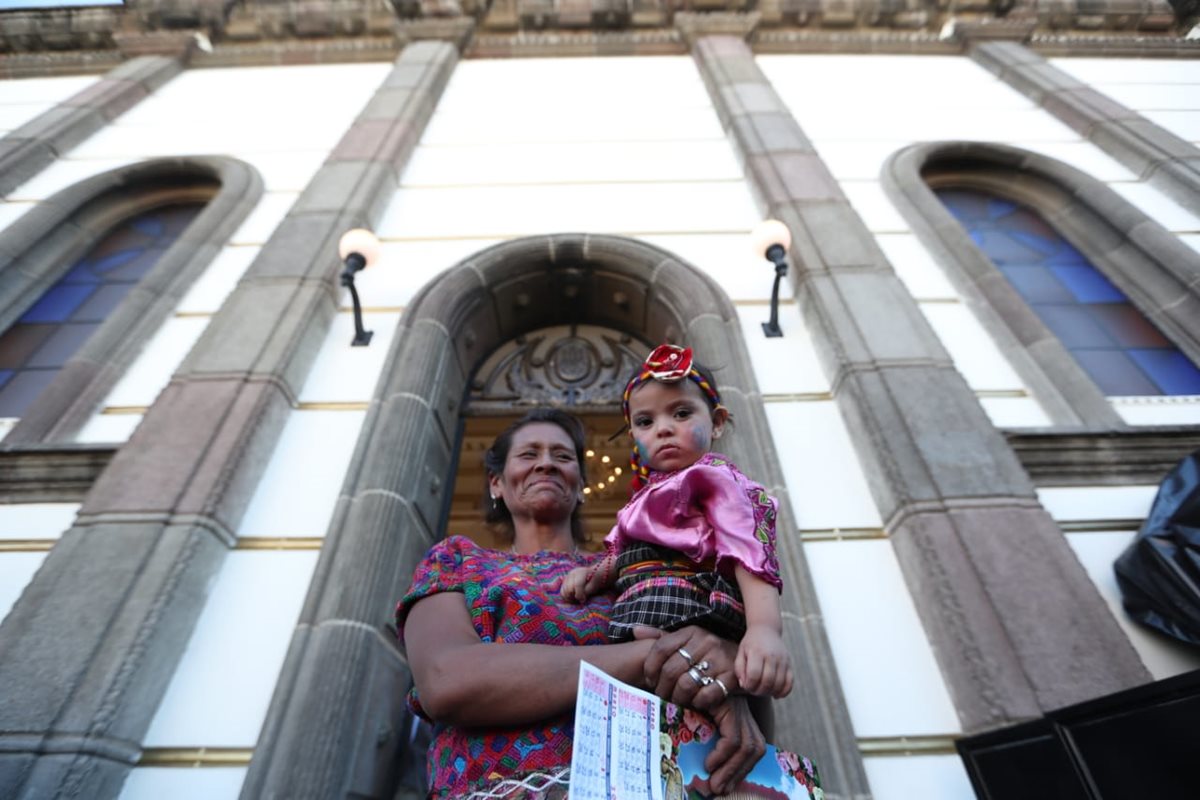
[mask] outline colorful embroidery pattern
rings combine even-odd
[[[571,568],[592,563],[598,556],[548,552],[520,555],[486,549],[459,535],[435,544],[416,571],[412,587],[396,608],[396,621],[402,639],[404,621],[413,604],[424,597],[443,592],[462,592],[475,630],[483,642],[527,642],[557,645],[605,644],[612,599],[601,595],[582,605],[565,602],[551,589]],[[506,728],[444,729],[436,734],[428,755],[428,776],[433,798],[457,797],[484,790],[497,781],[569,765],[573,727],[570,713],[531,727]],[[415,689],[407,698],[412,709],[424,717]],[[510,800],[535,796],[522,794],[510,796]]]

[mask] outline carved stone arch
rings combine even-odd
[[[405,309],[323,549],[297,633],[258,745],[245,796],[266,791],[282,797],[304,786],[304,796],[330,796],[352,790],[375,796],[395,783],[394,770],[401,741],[338,749],[327,744],[364,736],[360,732],[401,730],[402,695],[410,677],[404,659],[385,631],[389,611],[408,586],[415,566],[436,539],[456,448],[460,411],[474,371],[498,348],[525,332],[575,322],[608,327],[651,342],[686,341],[712,368],[738,428],[723,449],[781,500],[779,553],[786,587],[784,602],[786,635],[796,663],[797,689],[777,707],[777,740],[819,757],[828,786],[848,785],[843,776],[863,769],[786,494],[781,470],[734,307],[717,283],[669,252],[633,239],[604,235],[566,234],[530,237],[496,245],[467,258],[426,285]],[[323,720],[322,731],[313,731],[314,719]]]
[[[1200,363],[1200,255],[1103,183],[1073,167],[1046,156],[1010,146],[971,142],[937,142],[913,145],[894,154],[885,165],[882,177],[885,190],[1045,409],[1054,424],[1116,429],[1126,427],[1093,381],[972,240],[933,192],[933,187],[961,187],[984,191],[1031,207],[1099,269],[1195,363]]]
[[[203,210],[58,374],[2,443],[8,449],[39,443],[70,441],[191,286],[258,202],[264,187],[258,172],[247,163],[223,156],[153,159],[110,170],[70,186],[37,205],[0,234],[0,330],[6,329],[83,255],[116,224],[154,208],[182,202],[206,202]]]

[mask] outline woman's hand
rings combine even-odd
[[[735,789],[748,775],[765,752],[766,742],[751,712],[746,697],[737,696],[726,699],[710,713],[717,727],[717,738],[714,748],[705,760],[705,769],[709,771],[708,791],[701,787],[702,793],[714,795],[724,795]]]
[[[657,695],[678,705],[712,713],[739,687],[735,674],[736,645],[700,627],[690,626],[667,634],[651,628],[635,628],[635,639],[657,638],[644,663],[645,682]]]

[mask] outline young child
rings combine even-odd
[[[729,460],[710,451],[714,440],[721,436],[730,417],[708,372],[692,363],[692,349],[663,344],[654,350],[624,389],[623,412],[633,440],[634,493],[606,540],[607,556],[593,566],[573,569],[563,581],[562,597],[579,602],[615,584],[618,594],[609,629],[610,641],[633,639],[633,628],[639,624],[670,631],[695,623],[740,644],[734,669],[740,687],[750,694],[784,697],[791,689],[792,673],[787,651],[781,638],[780,581],[775,548],[776,503],[761,486],[747,479]]]

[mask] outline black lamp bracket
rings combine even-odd
[[[781,280],[787,273],[788,267],[785,248],[778,244],[773,244],[766,249],[765,257],[775,265],[775,274],[770,305],[770,320],[761,324],[764,334],[768,338],[782,337],[783,333],[778,323],[778,310],[779,292]]]
[[[373,336],[373,331],[364,330],[360,300],[355,284],[355,274],[363,269],[366,265],[366,258],[357,252],[352,252],[345,257],[344,268],[340,276],[340,282],[342,286],[348,288],[352,299],[355,327],[355,336],[351,343],[352,346],[368,346]]]

